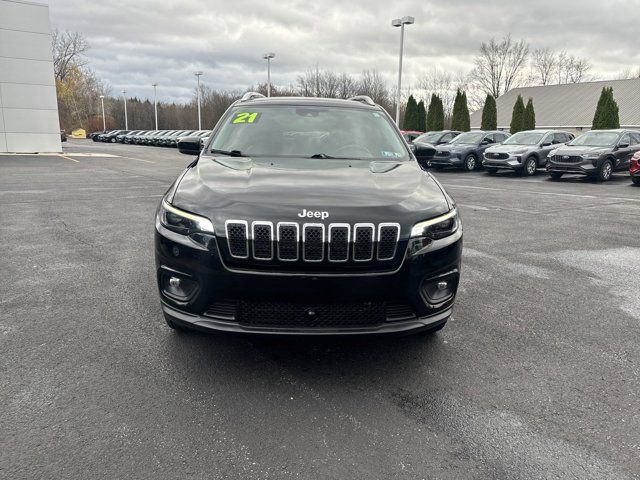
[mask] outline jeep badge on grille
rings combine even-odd
[[[302,212],[298,213],[299,218],[320,218],[324,220],[324,219],[328,218],[329,214],[327,211],[311,211],[303,208]]]

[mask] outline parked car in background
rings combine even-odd
[[[66,142],[67,140],[67,135],[65,131],[66,130],[60,130],[61,142]]]
[[[419,136],[425,132],[415,131],[401,131],[402,136],[404,137],[407,142],[407,143],[411,143]]]
[[[429,144],[434,145],[438,145],[450,142],[454,138],[458,136],[461,132],[457,131],[447,130],[441,131],[435,131],[427,132],[419,136],[413,140],[414,143],[417,142]]]
[[[478,170],[482,167],[482,160],[484,151],[491,146],[501,143],[509,137],[507,133],[499,131],[473,131],[460,134],[451,141],[451,142],[437,146],[436,152],[431,160],[431,165],[436,168],[451,167],[456,167],[466,171]]]
[[[139,131],[124,131],[116,135],[116,141],[119,143],[124,143],[124,138],[125,136],[135,134],[141,132]]]
[[[129,132],[129,130],[113,130],[100,136],[100,140],[103,142],[112,143],[116,143],[117,141],[116,137],[120,134],[125,134]]]
[[[640,150],[640,132],[631,130],[617,129],[613,130],[593,130],[585,133],[566,144],[550,152],[546,169],[553,180],[560,179],[565,173],[585,175],[600,181],[607,181],[615,171],[626,171],[630,169],[632,156]]]
[[[633,155],[629,171],[632,180],[635,185],[640,185],[640,150]]]
[[[563,144],[573,140],[574,135],[568,132],[555,130],[530,130],[516,133],[508,138],[501,144],[490,147],[484,152],[483,165],[489,174],[493,174],[499,169],[509,169],[530,176],[535,174],[538,168],[546,165],[549,152]]]
[[[183,133],[170,137],[167,146],[172,147],[177,147],[178,142],[182,139],[188,137],[198,137],[202,138],[205,135],[210,131],[203,130],[201,131],[186,131]]]

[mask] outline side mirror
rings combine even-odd
[[[178,149],[180,153],[191,155],[199,155],[201,148],[200,137],[185,137],[178,142]]]
[[[630,145],[626,143],[621,143],[617,145],[618,149],[624,149],[629,147]]]
[[[488,140],[483,140],[480,144],[480,146],[485,146],[490,144],[492,142],[486,141]]]
[[[554,140],[552,143],[546,142],[541,144],[541,147],[548,147],[552,145],[553,142],[553,144],[558,143],[560,143]]]

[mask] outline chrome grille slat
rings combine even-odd
[[[321,262],[324,258],[324,250],[325,228],[325,224],[307,223],[303,225],[303,243],[302,248],[303,252],[302,256],[304,261],[311,262]]]
[[[349,257],[350,235],[350,225],[345,223],[329,224],[328,245],[328,258],[330,262],[347,262]]]
[[[293,222],[279,222],[277,225],[277,243],[278,259],[282,261],[298,261],[299,225]]]
[[[399,239],[400,229],[400,225],[397,223],[380,223],[378,226],[378,239],[377,260],[389,260],[395,257],[396,250]]]
[[[353,260],[356,262],[371,261],[373,258],[373,254],[375,239],[375,226],[371,223],[358,223],[354,225],[353,242]]]
[[[225,229],[230,253],[233,258],[246,259],[249,257],[248,232],[248,222],[244,220],[227,220],[225,223]]]
[[[273,225],[271,222],[261,221],[254,221],[252,224],[252,235],[253,257],[258,260],[269,260],[273,259]]]

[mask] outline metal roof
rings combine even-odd
[[[591,128],[596,106],[603,87],[613,87],[613,95],[619,107],[620,127],[640,127],[640,77],[635,79],[603,81],[516,88],[511,90],[497,99],[498,129],[508,129],[510,125],[513,107],[519,94],[523,97],[525,103],[532,97],[536,116],[536,127],[541,128]],[[471,113],[471,128],[479,129],[481,122],[482,110]]]

